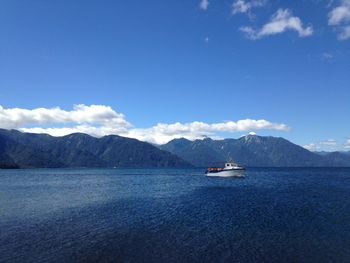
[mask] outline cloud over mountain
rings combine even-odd
[[[190,139],[195,139],[202,138],[206,136],[217,137],[217,133],[225,132],[230,133],[265,129],[268,130],[289,131],[289,127],[284,124],[271,122],[263,119],[259,120],[247,119],[235,121],[229,121],[214,123],[213,124],[197,121],[186,123],[175,122],[171,124],[159,123],[152,127],[144,128],[137,128],[132,126],[126,119],[124,115],[113,110],[110,106],[100,105],[89,105],[80,104],[74,106],[73,110],[67,111],[58,107],[54,108],[40,108],[32,109],[10,108],[7,109],[0,106],[0,128],[11,129],[19,129],[26,132],[39,133],[47,133],[54,136],[60,136],[80,132],[89,134],[93,136],[100,137],[105,135],[114,134],[135,138],[154,143],[164,143],[175,138],[184,137]]]
[[[329,139],[327,140],[319,141],[310,143],[303,146],[304,148],[309,150],[312,151],[325,151],[330,152],[348,150],[346,149],[350,148],[350,139],[346,140],[348,141],[343,141],[331,139]]]
[[[131,129],[128,134],[131,137],[137,138],[141,140],[147,141],[160,144],[165,143],[175,138],[186,138],[191,140],[198,139],[208,136],[215,136],[216,133],[225,132],[231,133],[254,130],[260,130],[264,129],[271,130],[287,131],[291,128],[284,124],[274,123],[264,120],[258,120],[246,119],[244,120],[240,120],[236,122],[232,121],[211,124],[197,121],[189,123],[181,123],[179,122],[171,124],[166,124],[160,123],[153,127],[145,129]]]
[[[345,144],[345,148],[347,149],[350,149],[350,138],[348,139],[347,140]]]

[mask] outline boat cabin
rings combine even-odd
[[[225,168],[237,167],[237,164],[233,162],[229,162],[225,163]]]

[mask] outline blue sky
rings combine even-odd
[[[248,1],[183,0],[169,1],[160,0],[140,1],[67,1],[34,0],[30,1],[2,0],[0,11],[0,126],[4,128],[14,128],[37,132],[47,132],[56,135],[79,131],[100,135],[111,133],[134,137],[147,141],[161,142],[178,137],[199,138],[206,135],[216,138],[223,137],[237,137],[252,131],[262,135],[282,136],[300,145],[305,145],[314,150],[347,150],[350,145],[350,86],[350,1],[319,1],[315,0],[287,1],[258,0]]]

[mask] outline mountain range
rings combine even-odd
[[[267,136],[248,135],[237,139],[214,140],[209,138],[191,141],[183,138],[173,140],[163,145],[156,146],[134,139],[113,135],[97,138],[81,133],[76,133],[61,137],[55,137],[45,134],[39,134],[25,133],[15,130],[0,129],[0,168],[26,168],[101,167],[142,168],[179,168],[221,166],[226,161],[231,159],[242,165],[253,167],[350,167],[350,152],[322,152],[318,153],[309,151],[283,138]]]
[[[0,129],[0,168],[50,168],[55,167],[59,168],[66,167],[108,167],[155,168],[153,167],[166,168],[193,167],[192,165],[178,157],[166,151],[163,151],[150,144],[133,139],[114,135],[105,136],[101,138],[97,138],[84,134],[78,133],[60,137],[55,137],[45,134],[38,134],[24,133],[14,130],[8,130]]]
[[[347,153],[336,152],[321,154],[311,152],[302,147],[292,143],[284,138],[267,136],[248,135],[237,139],[213,140],[209,138],[192,141],[185,139],[175,139],[165,144],[160,146],[160,149],[168,151],[182,158],[197,167],[205,167],[213,165],[221,165],[227,160],[233,160],[242,165],[260,167],[350,167],[350,155]]]

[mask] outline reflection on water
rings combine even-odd
[[[26,170],[0,171],[0,248],[1,262],[60,262],[64,261],[145,262],[349,262],[350,256],[350,180],[350,169],[247,169],[244,180],[205,176],[203,170],[94,170],[90,169],[82,170],[54,169],[50,170]]]

